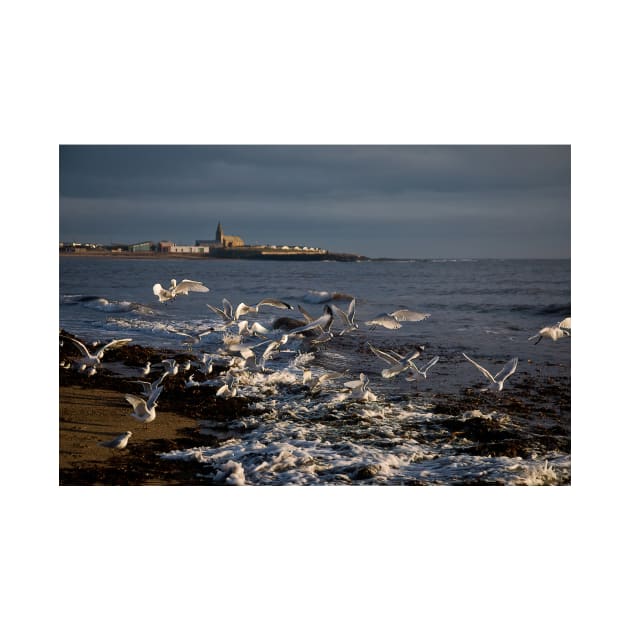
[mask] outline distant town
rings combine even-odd
[[[225,234],[219,221],[214,240],[196,240],[194,245],[186,245],[176,244],[171,241],[146,241],[129,244],[113,244],[107,245],[92,243],[59,242],[59,251],[61,255],[124,255],[153,256],[180,256],[222,258],[266,259],[271,260],[335,260],[346,261],[367,260],[367,258],[356,254],[334,253],[322,248],[296,245],[249,245],[239,236]]]

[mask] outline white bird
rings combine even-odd
[[[132,405],[133,409],[132,417],[138,421],[146,425],[155,420],[156,416],[157,399],[163,390],[163,387],[158,387],[151,395],[148,400],[139,397],[132,394],[125,394],[125,400]]]
[[[175,376],[179,370],[179,366],[174,359],[165,359],[160,362],[166,365],[165,370],[162,377],[169,376]]]
[[[207,304],[207,307],[220,317],[224,321],[226,325],[234,324],[238,324],[236,317],[234,316],[233,309],[231,302],[225,298],[222,299],[223,309]]]
[[[205,287],[202,282],[185,279],[178,284],[175,279],[171,279],[169,288],[167,289],[163,288],[160,283],[153,284],[153,292],[158,298],[159,302],[167,302],[174,299],[179,295],[187,295],[190,291],[195,292],[209,292],[209,288]]]
[[[203,330],[196,332],[188,332],[181,330],[176,329],[171,326],[167,328],[168,331],[178,335],[186,338],[182,343],[182,345],[190,347],[201,342],[203,337],[215,332],[216,329],[213,327]]]
[[[303,376],[302,381],[303,385],[307,386],[312,394],[318,394],[322,389],[323,385],[326,381],[335,379],[344,375],[336,372],[325,372],[314,377],[310,369],[305,369],[303,372]]]
[[[99,445],[104,447],[116,449],[124,449],[127,445],[129,439],[132,435],[132,431],[126,431],[115,438],[109,441],[104,442],[100,442]]]
[[[413,311],[406,309],[401,309],[390,313],[383,313],[378,315],[374,318],[365,322],[365,324],[373,327],[380,326],[392,330],[401,328],[400,321],[421,321],[431,316],[430,314]]]
[[[345,387],[351,390],[349,396],[350,399],[364,402],[374,402],[377,398],[376,396],[372,391],[368,389],[369,379],[364,373],[361,372],[358,380],[351,381],[344,383],[344,388]]]
[[[528,342],[534,339],[537,339],[534,345],[538,344],[545,337],[555,341],[566,336],[571,336],[571,318],[567,317],[561,321],[551,326],[544,327],[536,334],[528,338]]]
[[[150,374],[151,368],[151,361],[147,362],[145,366],[142,370],[142,372],[141,372],[143,376],[147,376]]]
[[[211,354],[204,353],[201,358],[200,365],[202,367],[202,371],[206,374],[212,373],[213,369],[213,358]]]
[[[220,387],[216,390],[215,396],[223,398],[228,398],[235,397],[237,394],[238,377],[231,374],[227,374],[225,378],[225,383]]]
[[[359,328],[358,324],[354,322],[355,314],[356,300],[353,298],[349,303],[347,312],[342,309],[335,304],[331,305],[334,313],[339,316],[343,323],[343,329],[338,333],[340,336],[346,333]]]
[[[471,363],[487,378],[492,382],[488,389],[495,391],[502,391],[506,380],[510,376],[516,371],[518,360],[517,356],[508,361],[502,369],[493,376],[488,370],[473,360],[464,353],[461,354]]]
[[[389,364],[391,367],[382,370],[381,375],[385,378],[391,378],[399,374],[413,365],[412,361],[420,355],[420,350],[424,349],[423,347],[410,351],[404,356],[392,351],[388,352],[377,349],[368,343],[368,346],[374,354]]]
[[[294,308],[287,303],[273,298],[264,298],[255,305],[251,306],[241,302],[236,308],[233,314],[236,322],[242,315],[250,313],[258,313],[260,307],[267,305],[275,308],[292,310]]]
[[[313,319],[302,326],[294,328],[289,331],[289,336],[316,329],[320,329],[320,332],[329,332],[333,319],[333,311],[329,305],[325,305],[323,314],[318,319]]]
[[[84,344],[78,340],[70,337],[64,337],[70,341],[80,350],[83,355],[79,361],[79,368],[81,371],[88,367],[100,364],[106,350],[122,346],[133,340],[130,338],[114,340],[100,347],[96,352],[90,352]]]
[[[428,370],[436,364],[439,360],[440,356],[435,356],[429,361],[421,367],[419,369],[412,360],[410,363],[410,369],[407,374],[405,378],[408,382],[419,381],[419,377],[422,376],[426,379]]]

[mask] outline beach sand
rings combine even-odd
[[[159,361],[167,355],[150,348],[129,345],[108,352],[108,361],[103,363],[96,376],[89,377],[72,369],[59,368],[59,485],[210,485],[214,483],[213,475],[196,461],[164,460],[159,454],[175,450],[217,444],[211,430],[224,432],[226,423],[245,414],[249,401],[243,398],[224,399],[214,396],[217,387],[185,388],[185,374],[166,378],[163,383],[164,389],[158,401],[157,418],[146,426],[131,417],[132,407],[125,399],[125,393],[140,394],[140,386],[131,382],[139,379],[140,368],[150,359],[159,367]],[[125,449],[113,449],[100,446],[100,442],[110,440],[126,431],[131,431],[132,435]],[[76,359],[79,354],[70,342],[60,348],[60,361]],[[185,360],[187,355],[169,355],[178,360]]]
[[[143,425],[130,417],[131,407],[120,392],[76,386],[60,387],[59,395],[60,415],[59,442],[59,485],[136,485],[140,484],[185,485],[208,484],[208,479],[202,480],[196,475],[202,471],[198,463],[174,462],[161,459],[159,453],[200,444],[198,423],[192,419],[176,413],[160,412],[156,420],[148,425]],[[127,447],[121,450],[103,447],[98,444],[111,439],[126,431],[133,431]]]

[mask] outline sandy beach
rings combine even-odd
[[[241,415],[249,402],[244,399],[226,399],[216,398],[212,387],[185,389],[185,377],[182,373],[164,381],[164,390],[158,402],[158,417],[146,426],[131,417],[132,407],[124,398],[125,393],[139,394],[139,386],[131,381],[140,379],[140,368],[149,360],[158,364],[165,355],[149,348],[131,345],[109,351],[109,359],[95,376],[90,377],[73,369],[59,368],[59,485],[212,485],[212,475],[204,476],[204,468],[197,462],[162,460],[161,453],[215,443],[216,439],[208,429],[208,422],[219,432],[224,421]],[[103,447],[99,444],[125,432],[133,432],[126,448],[120,450]],[[77,357],[71,343],[66,343],[60,349],[60,363]],[[190,357],[180,354],[173,356],[182,361]]]

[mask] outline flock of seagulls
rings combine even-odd
[[[204,337],[213,332],[225,332],[219,355],[204,353],[195,364],[196,370],[208,376],[213,372],[214,360],[220,355],[225,370],[221,374],[222,385],[215,392],[216,397],[230,398],[238,395],[239,379],[244,371],[266,372],[266,363],[277,354],[290,339],[300,338],[313,348],[326,343],[335,337],[349,334],[360,328],[356,318],[356,299],[351,296],[343,296],[350,300],[346,311],[335,304],[324,304],[322,314],[316,317],[298,305],[302,319],[285,318],[283,325],[270,329],[256,322],[250,323],[242,317],[258,312],[264,307],[291,311],[295,310],[291,304],[272,298],[266,298],[253,305],[241,303],[234,308],[228,299],[223,298],[221,307],[206,304],[208,308],[222,320],[221,324],[196,333],[168,327],[169,332],[185,337],[183,344],[189,346],[201,343]],[[131,417],[146,427],[157,418],[158,399],[164,388],[164,380],[192,368],[190,361],[180,366],[174,359],[164,359],[162,373],[153,381],[140,380],[131,382],[141,385],[142,394],[126,394],[125,399],[132,407]],[[441,357],[435,356],[422,365],[416,364],[425,346],[417,346],[405,354],[382,350],[368,343],[368,347],[373,354],[387,364],[380,373],[385,380],[403,374],[406,381],[418,384],[438,362]],[[76,369],[93,373],[100,364],[106,351],[130,343],[130,338],[115,340],[91,350],[74,338],[63,336],[77,347],[82,356],[76,361]],[[403,322],[418,322],[428,319],[431,314],[404,309],[383,313],[363,323],[372,330],[377,326],[392,330],[400,328]],[[202,282],[185,279],[178,283],[173,278],[167,290],[158,283],[153,285],[153,292],[160,303],[166,303],[190,292],[209,292]],[[478,369],[489,382],[487,390],[501,392],[507,380],[517,370],[518,358],[514,356],[494,375],[487,369],[462,352],[465,359]],[[378,398],[370,389],[368,377],[362,371],[357,379],[343,382],[349,400],[360,402],[373,402]],[[568,317],[553,325],[545,327],[527,340],[539,343],[544,337],[554,341],[570,335],[572,318]],[[325,382],[340,378],[346,375],[331,371],[314,377],[310,369],[303,367],[302,383],[313,396],[321,392]],[[114,449],[125,449],[132,432],[128,431],[100,445]],[[201,387],[207,383],[194,380],[192,373],[185,383],[186,387]],[[142,376],[149,376],[153,367],[148,361],[141,371]],[[341,323],[341,329],[333,331],[334,321]]]

